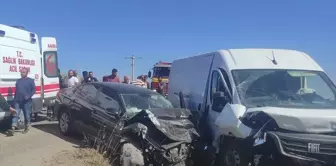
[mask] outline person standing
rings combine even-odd
[[[162,78],[160,76],[158,79],[158,87],[156,91],[158,91],[156,92],[162,95],[164,95],[165,83],[162,82]]]
[[[83,71],[82,74],[83,78],[82,83],[86,83],[90,81],[88,81],[89,76],[87,71]]]
[[[113,82],[120,83],[120,80],[118,76],[117,75],[118,70],[117,69],[113,69],[112,71],[112,75],[104,77],[103,78],[103,82]]]
[[[92,71],[90,71],[89,74],[88,78],[88,82],[98,82],[97,78],[95,77],[94,76]]]
[[[122,83],[126,84],[130,84],[130,80],[128,76],[124,76],[124,79]]]
[[[131,81],[130,84],[141,87],[146,88],[146,85],[143,80],[143,75],[139,75],[141,76],[138,76],[136,80]]]
[[[28,132],[29,131],[30,123],[30,117],[32,101],[32,96],[35,94],[36,90],[34,79],[28,77],[28,69],[24,68],[20,71],[21,75],[20,79],[16,81],[16,89],[14,98],[15,106],[16,113],[12,120],[12,129],[15,129],[17,126],[17,122],[20,115],[21,111],[22,110],[24,114],[25,126],[25,128],[23,132],[24,134]]]
[[[69,70],[68,75],[68,82],[67,83],[68,87],[73,87],[79,84],[79,82],[78,78],[74,76],[74,71],[73,70]]]
[[[146,80],[148,80],[148,76],[146,74],[144,77],[144,82],[146,83],[147,89],[150,89],[150,83]]]
[[[58,74],[57,72],[58,76],[60,89],[61,89],[65,88],[64,83],[64,79],[63,79],[61,74],[60,69],[57,69]]]
[[[76,77],[78,76],[76,75],[78,75],[76,70],[73,70],[73,76]]]

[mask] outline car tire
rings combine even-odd
[[[71,135],[72,133],[72,120],[69,112],[67,111],[62,111],[60,114],[58,121],[59,131],[60,129],[61,134],[65,135],[66,136]]]
[[[144,166],[144,159],[141,150],[136,147],[130,143],[124,143],[120,149],[121,150],[120,155],[120,166]]]

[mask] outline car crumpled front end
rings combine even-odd
[[[269,111],[273,108],[265,108],[264,111],[257,111],[251,110],[241,118],[242,122],[253,129],[249,139],[253,144],[253,153],[267,155],[271,154],[278,157],[280,160],[284,157],[291,159],[293,162],[303,164],[311,165],[312,163],[320,165],[332,165],[336,164],[336,133],[335,126],[333,126],[333,121],[331,117],[331,121],[326,118],[315,116],[315,121],[313,120],[307,121],[307,115],[297,116],[291,116],[284,111],[281,113],[273,110]],[[315,132],[317,131],[325,131],[323,132]]]
[[[198,133],[196,131],[192,122],[188,119],[191,115],[189,110],[183,109],[168,108],[170,109],[159,108],[161,109],[155,109],[145,110],[141,111],[125,122],[125,126],[122,130],[122,136],[126,138],[126,140],[135,144],[142,149],[145,160],[149,164],[166,163],[164,164],[172,165],[180,163],[185,163],[189,157],[191,152],[191,147],[194,140],[198,137]]]

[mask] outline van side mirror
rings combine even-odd
[[[151,78],[152,74],[150,70],[147,75],[148,75],[148,78]]]
[[[226,104],[230,102],[229,97],[225,95],[225,93],[221,91],[217,92],[216,91],[213,95],[213,99],[212,110],[216,112],[221,112],[224,108]]]

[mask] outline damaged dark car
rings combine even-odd
[[[193,142],[198,138],[198,134],[195,129],[193,124],[190,120],[191,114],[189,110],[178,108],[173,108],[172,104],[160,94],[147,89],[125,84],[109,83],[87,83],[74,88],[63,89],[59,93],[56,100],[57,105],[55,111],[58,117],[60,132],[65,135],[69,135],[78,132],[84,134],[85,146],[93,146],[110,159],[111,165],[118,165],[122,166],[135,165],[161,165],[184,166],[189,164]]]

